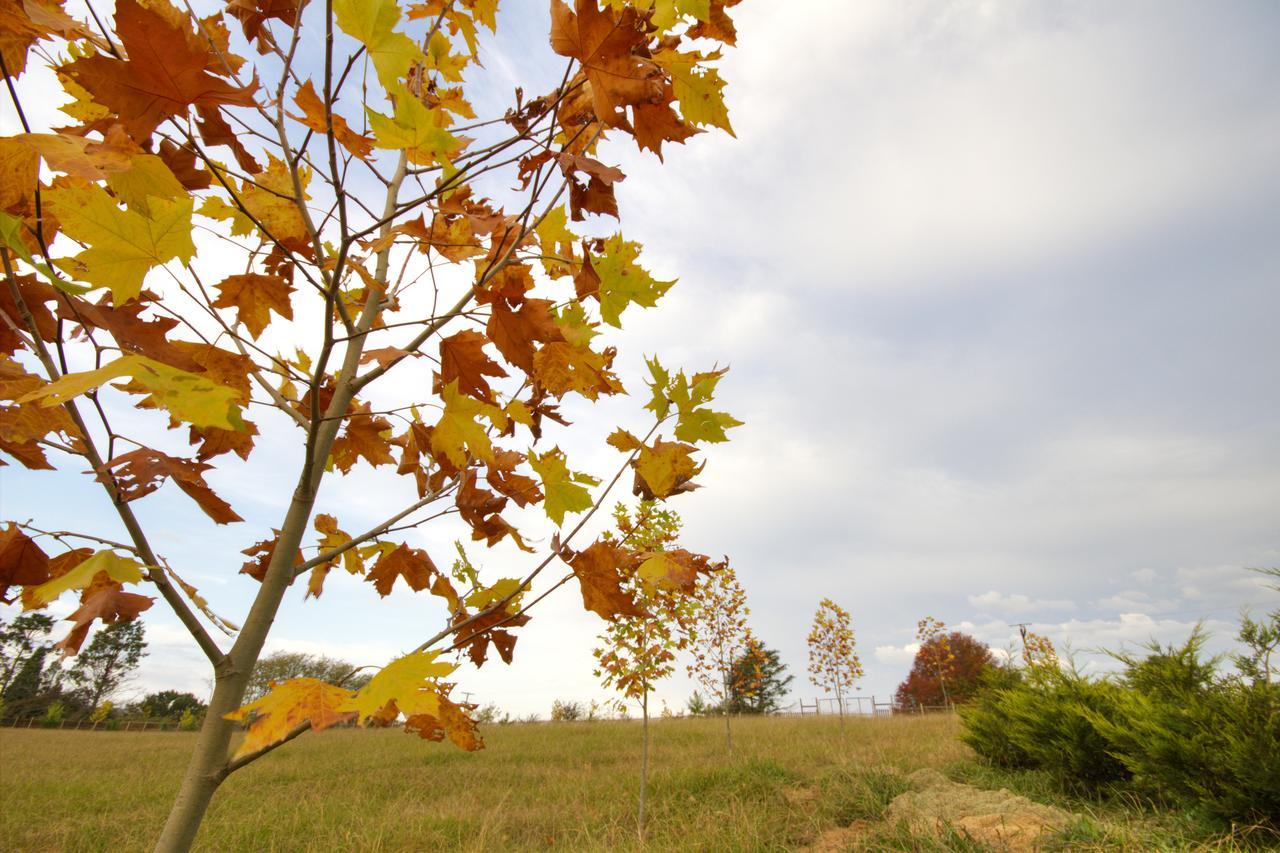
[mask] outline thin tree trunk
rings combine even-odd
[[[838,675],[836,681],[837,704],[839,716],[841,737],[845,736],[844,707],[843,703],[842,686]]]
[[[650,737],[649,733],[648,690],[646,686],[642,699],[643,725],[643,738],[641,772],[641,781],[638,811],[638,829],[640,838],[643,843],[645,832],[645,816]]]
[[[354,336],[345,351],[336,390],[320,424],[314,430],[312,442],[264,577],[243,627],[231,649],[215,671],[215,688],[181,787],[155,848],[158,853],[186,853],[191,847],[213,795],[227,773],[228,749],[234,726],[224,716],[239,707],[251,675],[286,592],[293,580],[293,560],[305,535],[334,440],[357,389],[352,382],[357,373],[366,335],[378,317],[381,292],[371,287]],[[402,152],[386,195],[381,237],[387,236],[399,191],[407,173],[407,156]],[[390,254],[387,248],[378,257],[375,280],[386,282]]]

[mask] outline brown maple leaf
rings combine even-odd
[[[241,553],[251,558],[242,565],[240,573],[247,574],[260,582],[264,579],[278,543],[280,533],[279,529],[273,529],[274,538],[262,540],[241,551]],[[305,561],[299,548],[295,554],[294,565],[299,565]]]
[[[173,457],[148,448],[140,448],[114,458],[105,465],[107,471],[100,474],[99,480],[114,481],[124,502],[129,502],[153,492],[161,486],[166,479],[171,479],[185,493],[194,500],[205,513],[218,524],[242,521],[241,517],[233,511],[229,504],[217,495],[204,480],[204,473],[214,467],[207,463]]]
[[[301,9],[305,7],[307,0],[231,0],[227,3],[226,12],[241,22],[243,34],[248,41],[259,41],[258,48],[261,53],[266,54],[275,42],[265,24],[269,20],[278,20],[292,28]]]
[[[374,140],[355,132],[348,124],[344,117],[330,111],[331,122],[326,122],[324,102],[318,96],[309,79],[295,93],[294,102],[302,112],[302,116],[290,115],[296,120],[315,131],[326,135],[331,129],[334,139],[356,157],[367,160],[372,153]]]
[[[67,656],[74,655],[78,652],[94,621],[99,620],[105,623],[127,622],[135,619],[144,611],[151,607],[155,599],[147,596],[124,592],[117,586],[99,589],[83,598],[81,606],[66,618],[74,624],[69,634],[55,646]]]
[[[438,575],[438,571],[428,554],[424,551],[401,544],[393,551],[383,554],[365,578],[372,583],[383,598],[390,593],[397,578],[403,578],[412,591],[420,591],[429,587],[434,576]]]
[[[509,376],[506,372],[484,352],[484,346],[490,341],[482,334],[473,330],[463,330],[440,341],[440,359],[441,369],[436,378],[433,392],[439,394],[444,387],[457,379],[460,392],[488,402],[493,402],[493,391],[484,377],[491,376],[498,378]]]
[[[439,696],[439,710],[436,715],[420,714],[410,716],[406,719],[405,731],[419,734],[423,739],[438,742],[447,736],[453,744],[467,751],[475,751],[484,748],[483,742],[477,734],[475,721],[464,712],[473,706],[455,704],[444,696]]]
[[[669,82],[664,89],[663,98],[657,103],[638,104],[633,107],[633,134],[640,148],[651,150],[663,161],[662,148],[662,142],[673,142],[683,144],[686,139],[701,132],[698,128],[687,125],[671,105],[674,100],[674,90]]]
[[[10,586],[17,585],[31,586],[43,583],[50,578],[49,566],[50,560],[43,550],[14,523],[10,523],[0,534],[0,602],[9,603],[14,599],[6,597]]]
[[[190,29],[188,16],[181,15],[163,0],[144,7],[136,0],[116,0],[115,32],[127,57],[121,60],[103,53],[78,59],[62,67],[62,71],[91,94],[94,100],[120,118],[131,137],[140,142],[146,140],[164,119],[184,115],[193,104],[214,107],[226,105],[253,107],[256,83],[244,87],[215,76],[207,70],[212,63],[221,61],[212,51],[209,43]]]
[[[604,540],[598,540],[586,549],[578,553],[570,559],[569,563],[580,583],[585,607],[606,619],[610,620],[622,615],[645,617],[650,615],[648,611],[639,605],[623,586],[636,567],[636,556],[615,543]]]
[[[500,301],[493,304],[487,327],[488,335],[504,358],[511,364],[532,375],[534,369],[535,343],[564,341],[563,333],[551,314],[552,301],[543,299],[529,299],[522,304],[518,310],[512,310]]]
[[[644,23],[633,7],[627,6],[619,13],[610,8],[601,9],[596,0],[576,0],[574,12],[561,0],[553,0],[551,7],[552,20],[551,43],[556,53],[578,60],[589,83],[595,113],[601,122],[611,127],[625,127],[628,121],[621,107],[658,101],[663,93],[662,73],[653,62],[639,55],[646,43]]]
[[[361,457],[373,467],[395,463],[390,451],[391,446],[389,435],[393,425],[381,416],[371,415],[369,403],[362,403],[349,414],[342,434],[332,444],[331,456],[334,466],[344,473],[348,473]]]

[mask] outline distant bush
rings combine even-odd
[[[1280,826],[1280,688],[1271,659],[1280,648],[1280,611],[1261,622],[1245,619],[1239,637],[1249,651],[1235,658],[1237,674],[1219,675],[1219,659],[1203,656],[1204,635],[1198,628],[1184,644],[1166,647],[1151,645],[1144,656],[1116,655],[1126,666],[1119,678],[1088,679],[1070,670],[1003,671],[990,675],[971,706],[960,711],[966,729],[961,738],[989,763],[1007,767],[1033,767],[1048,771],[1062,787],[1097,790],[1119,780],[1130,780],[1132,788],[1155,799],[1179,803],[1225,822]]]
[[[581,702],[556,699],[553,703],[551,711],[551,719],[554,721],[577,721],[584,718],[586,711]]]
[[[200,724],[200,718],[191,708],[187,708],[182,713],[181,717],[179,718],[177,726],[180,731],[194,731],[198,729]]]
[[[59,726],[65,718],[66,714],[65,705],[60,701],[55,700],[47,706],[43,715],[40,720],[40,726],[51,728]]]

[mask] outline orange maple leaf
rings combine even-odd
[[[636,557],[615,543],[599,540],[568,561],[580,583],[585,607],[606,619],[622,615],[646,617],[650,614],[637,604],[632,595],[623,589],[623,585],[635,568]]]
[[[286,319],[293,319],[293,314],[290,299],[292,288],[288,281],[276,276],[250,273],[230,276],[214,286],[219,290],[219,297],[210,304],[215,308],[235,308],[239,322],[243,324],[254,339],[258,338],[270,322],[270,311]]]
[[[597,0],[576,0],[574,12],[561,0],[553,0],[551,8],[552,18],[551,43],[556,53],[579,60],[589,85],[595,114],[601,122],[611,127],[624,127],[627,123],[625,113],[619,110],[623,106],[660,101],[663,93],[662,72],[653,62],[638,55],[636,50],[644,46],[646,39],[644,23],[633,7],[627,6],[619,13],[599,7]]]

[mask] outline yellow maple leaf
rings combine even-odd
[[[405,34],[394,29],[401,17],[401,10],[395,0],[334,0],[332,7],[339,28],[365,45],[382,86],[390,92],[399,88],[399,80],[405,76],[414,63],[423,62],[425,58],[415,42]]]
[[[599,485],[599,480],[588,475],[569,471],[563,451],[557,447],[540,455],[529,453],[529,464],[541,478],[545,497],[543,505],[547,516],[558,525],[562,525],[566,512],[580,512],[589,509],[593,504],[588,486]]]
[[[241,399],[238,390],[214,381],[204,374],[191,373],[143,356],[134,354],[121,357],[99,369],[67,374],[28,393],[17,400],[18,404],[37,401],[44,407],[57,405],[104,384],[127,376],[132,378],[137,386],[150,394],[146,401],[167,409],[174,418],[198,427],[213,427],[242,431],[247,428],[241,417]]]
[[[309,722],[313,731],[319,731],[352,718],[354,713],[340,709],[353,695],[352,691],[312,678],[298,678],[274,684],[266,695],[225,715],[224,719],[240,722],[251,720],[247,735],[234,754],[235,758],[257,752],[281,741],[301,724]]]
[[[148,270],[172,260],[190,261],[196,253],[191,234],[193,205],[191,197],[175,199],[151,198],[146,211],[120,209],[115,198],[98,185],[62,187],[47,191],[44,195],[58,219],[64,233],[87,246],[73,261],[60,261],[60,265],[78,279],[99,287],[109,287],[116,304],[138,297]]]
[[[104,550],[93,554],[68,572],[37,587],[31,593],[29,608],[40,607],[54,600],[67,590],[87,588],[99,572],[105,572],[110,579],[119,583],[139,583],[142,579],[143,566],[135,560],[121,556],[110,550]]]
[[[339,706],[338,711],[356,711],[361,722],[378,715],[393,701],[404,715],[426,714],[436,715],[439,709],[440,688],[437,679],[448,675],[456,669],[456,664],[436,661],[440,651],[424,651],[408,654],[389,663],[362,688]]]
[[[487,462],[493,459],[492,445],[484,427],[478,422],[477,417],[483,415],[499,426],[505,426],[506,416],[496,407],[460,393],[458,389],[458,380],[453,380],[443,390],[444,410],[431,435],[432,452],[444,455],[454,466],[461,467],[466,464],[468,451],[477,458]]]

